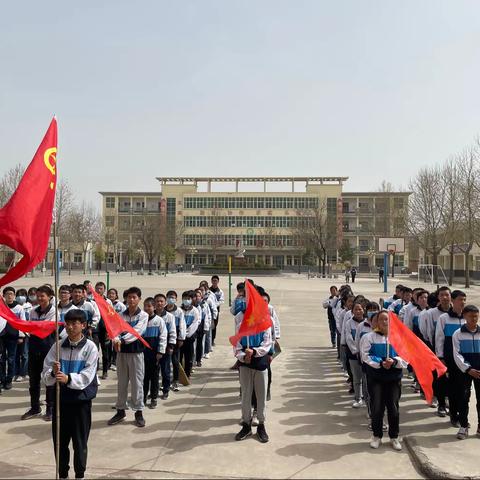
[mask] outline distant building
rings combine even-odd
[[[327,217],[328,239],[327,262],[334,266],[339,260],[339,250],[347,242],[353,251],[352,263],[362,271],[373,270],[383,262],[383,255],[377,251],[379,236],[404,236],[409,192],[343,192],[343,184],[349,177],[221,177],[217,178],[195,177],[159,177],[161,192],[100,192],[103,198],[103,224],[108,248],[107,259],[109,263],[117,263],[127,268],[145,264],[145,254],[139,239],[152,219],[158,219],[159,234],[167,235],[177,251],[174,263],[187,265],[226,264],[228,256],[245,249],[245,262],[276,266],[283,269],[295,269],[311,261],[301,243],[299,219],[321,209]],[[408,253],[396,255],[396,264],[401,267],[408,264]],[[275,192],[266,190],[286,185],[290,187],[288,192]],[[250,187],[248,192],[240,191],[247,183]],[[212,186],[228,190],[223,192],[213,190]]]

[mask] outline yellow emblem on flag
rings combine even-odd
[[[57,148],[55,147],[51,147],[46,150],[44,154],[44,163],[46,167],[51,173],[54,177],[56,174],[56,156]],[[54,186],[54,182],[50,182],[50,187],[53,191]]]

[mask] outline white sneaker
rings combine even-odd
[[[113,364],[110,368],[110,370],[115,371],[117,370],[116,366],[114,365]]]
[[[467,438],[468,436],[468,428],[466,427],[460,427],[460,428],[457,434],[457,439],[463,440]]]
[[[397,451],[401,451],[402,450],[402,446],[398,438],[392,438],[394,439],[390,439],[391,444],[393,449]]]
[[[362,400],[358,400],[360,401],[354,401],[352,405],[352,408],[359,408],[363,406],[364,404]]]
[[[257,417],[257,413],[258,412],[254,411],[252,416],[252,420],[251,425],[253,426],[257,426],[259,425],[259,421]]]
[[[438,407],[438,401],[434,396],[430,405],[429,404],[430,408],[434,408],[437,409]]]
[[[209,353],[207,353],[203,355],[203,358],[207,359],[211,358],[210,357]]]
[[[378,449],[380,447],[381,443],[381,438],[373,436],[370,442],[370,447],[374,449]]]
[[[97,373],[96,378],[98,386],[102,385],[101,384],[100,378],[99,377]]]
[[[21,382],[25,379],[21,376],[18,376],[13,380],[16,382]]]

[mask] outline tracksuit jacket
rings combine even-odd
[[[452,343],[452,336],[465,322],[462,315],[458,315],[451,309],[446,313],[440,315],[437,322],[435,334],[435,346],[436,354],[440,359],[444,359],[447,364],[453,365],[454,361]]]
[[[96,395],[98,386],[96,378],[98,354],[98,350],[94,342],[84,337],[77,343],[71,343],[68,337],[60,342],[60,370],[69,377],[67,384],[61,384],[60,389],[60,399],[61,403],[74,403],[93,399]],[[56,360],[56,346],[52,345],[44,361],[42,377],[47,386],[51,386],[55,385],[56,381],[53,371],[53,364]]]
[[[189,310],[185,310],[182,308],[184,315],[185,322],[186,326],[186,338],[190,338],[195,335],[201,321],[200,319],[200,315],[199,311],[196,307],[192,305],[192,306]]]
[[[463,373],[467,373],[471,369],[480,370],[480,329],[479,325],[474,332],[468,331],[467,325],[463,325],[460,329],[456,330],[452,337],[452,342],[454,359],[457,366]]]
[[[148,321],[148,314],[137,307],[137,309],[131,317],[128,309],[127,309],[119,315],[136,330],[142,337],[147,327]],[[145,347],[141,341],[131,333],[124,332],[117,337],[121,342],[121,353],[139,353],[143,352]]]
[[[169,332],[165,322],[162,316],[154,315],[148,318],[147,325],[146,329],[143,335],[144,339],[148,342],[151,347],[153,352],[158,353],[164,354],[166,350],[168,337]]]
[[[166,310],[175,317],[176,338],[180,341],[184,341],[186,337],[186,325],[184,315],[184,311],[180,308],[175,305],[172,310]]]
[[[419,327],[425,341],[429,343],[432,349],[434,349],[435,343],[435,335],[436,327],[439,317],[443,314],[448,312],[448,310],[444,310],[439,306],[434,308],[425,310],[419,315]]]

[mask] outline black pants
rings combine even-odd
[[[98,350],[100,346],[100,343],[99,334],[98,330],[91,333],[93,334],[92,335],[87,337],[94,342]],[[97,361],[97,371],[99,368],[99,358]]]
[[[188,377],[190,377],[193,364],[194,352],[195,334],[191,337],[185,339],[180,352],[180,361],[183,361],[184,365],[185,373]]]
[[[401,394],[401,381],[380,381],[376,378],[372,376],[368,376],[367,382],[370,398],[372,421],[372,425],[373,435],[379,438],[383,438],[383,419],[386,407],[387,413],[389,429],[388,433],[390,438],[398,438],[399,432],[399,401]]]
[[[215,344],[215,341],[217,330],[219,320],[220,310],[220,306],[218,306],[218,312],[217,317],[214,321],[214,327],[212,330],[212,346],[216,345]]]
[[[334,345],[336,344],[336,322],[334,317],[332,315],[332,318],[329,317],[328,319],[330,334],[331,340],[331,344]]]
[[[476,401],[477,419],[480,425],[480,379],[475,379],[467,373],[462,373],[458,380],[458,397],[459,401],[458,405],[459,411],[459,419],[461,427],[468,428],[468,424],[469,402],[470,400],[472,381],[474,385],[476,396]]]
[[[340,359],[341,357],[340,353],[341,351],[341,343],[340,345],[341,338],[341,334],[339,330],[336,330],[336,336],[337,354],[337,359]]]
[[[29,351],[29,358],[28,368],[29,380],[29,388],[31,404],[32,409],[36,410],[40,410],[40,400],[41,376],[43,369],[43,365],[47,352],[35,352]],[[47,409],[53,408],[53,404],[55,393],[55,386],[46,386],[46,401]]]
[[[168,394],[171,384],[171,354],[165,353],[162,357],[160,361],[160,370],[162,378],[162,391],[164,394]]]
[[[204,323],[202,322],[199,327],[199,329],[197,332],[196,341],[195,354],[196,358],[196,362],[201,362],[203,355],[204,350],[203,345],[203,340],[205,335],[204,328]]]
[[[449,401],[449,408],[450,418],[456,422],[459,418],[459,404],[462,386],[463,384],[462,377],[463,373],[459,370],[456,364],[452,364],[447,362],[448,376],[446,383],[446,388],[447,394]]]
[[[436,397],[438,401],[438,408],[446,408],[446,395],[447,389],[448,379],[446,375],[436,378],[436,372],[434,372],[434,379],[432,384],[433,392]]]
[[[174,349],[172,356],[173,381],[174,383],[178,383],[179,379],[179,374],[180,354],[180,348],[176,346]]]
[[[99,329],[98,335],[99,343],[102,353],[102,371],[103,375],[109,374],[107,373],[111,365],[112,353],[112,343],[108,337],[107,331],[103,329]]]
[[[1,383],[4,385],[11,384],[14,376],[15,376],[15,365],[18,337],[7,335],[2,336],[2,342],[1,349],[2,347],[1,360],[2,365],[1,370]]]
[[[91,409],[92,405],[91,401],[85,401],[76,403],[60,405],[60,446],[59,469],[59,478],[66,478],[69,470],[70,453],[69,448],[70,441],[72,441],[74,456],[74,469],[76,478],[83,478],[87,465],[87,455],[88,451],[87,446],[91,425]],[[53,415],[52,430],[55,452],[56,432],[56,416]]]
[[[144,350],[144,359],[145,363],[144,372],[144,378],[143,389],[144,401],[145,403],[147,398],[150,391],[151,399],[153,400],[158,398],[159,386],[159,378],[160,366],[157,362],[155,352]]]

